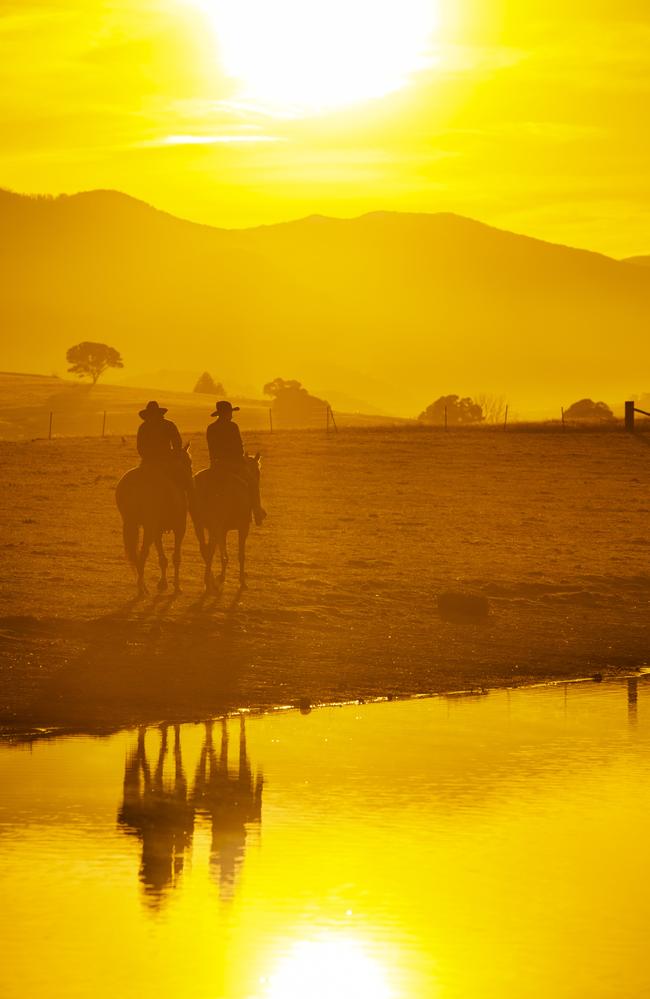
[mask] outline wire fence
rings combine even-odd
[[[445,406],[443,422],[431,425],[411,421],[361,417],[354,414],[335,414],[329,405],[323,406],[322,415],[313,412],[309,419],[279,419],[271,407],[243,407],[237,414],[237,421],[243,431],[273,433],[279,430],[320,429],[329,434],[337,434],[340,427],[406,427],[441,430],[452,433],[460,429],[519,430],[624,430],[629,432],[650,431],[650,412],[638,407],[632,399],[624,403],[624,419],[601,420],[569,419],[562,407],[557,420],[524,421],[509,418],[508,407],[500,421],[474,424],[454,424]],[[30,413],[22,412],[19,419],[0,421],[0,439],[51,439],[63,437],[130,437],[136,434],[141,421],[138,413],[131,410],[118,409],[89,410],[69,409],[51,410],[35,407]],[[211,418],[199,410],[175,407],[171,415],[183,434],[191,434],[203,432]]]
[[[4,433],[0,433],[5,439],[28,438],[88,437],[134,436],[142,422],[138,413],[122,410],[75,410],[71,409],[51,410],[36,408],[30,414],[21,413],[20,421],[16,420],[13,426],[5,422]],[[270,433],[283,429],[321,429],[328,433],[338,433],[339,426],[331,406],[324,406],[321,414],[313,414],[306,420],[277,419],[271,407],[243,408],[236,414],[239,426],[245,431],[266,431]],[[185,410],[177,407],[170,415],[183,433],[197,433],[205,430],[212,418],[194,410]]]

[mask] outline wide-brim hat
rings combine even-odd
[[[139,415],[144,421],[148,416],[157,415],[163,416],[168,411],[167,408],[160,407],[157,401],[148,401],[146,408],[139,412]]]
[[[241,410],[239,406],[233,406],[229,401],[221,400],[216,403],[216,409],[211,414],[211,416],[217,416],[225,412],[230,412],[230,413]]]

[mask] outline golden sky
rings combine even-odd
[[[181,216],[217,225],[243,226],[317,213],[350,216],[373,210],[455,211],[502,227],[619,256],[650,251],[650,9],[647,0],[463,0],[109,0],[0,0],[0,185],[19,191],[57,193],[96,188],[117,188]]]

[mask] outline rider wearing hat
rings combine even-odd
[[[219,400],[211,416],[217,416],[216,422],[209,424],[206,434],[211,464],[217,472],[230,470],[243,473],[249,484],[255,522],[260,527],[267,514],[261,505],[258,476],[250,474],[248,466],[244,459],[244,448],[238,425],[232,420],[233,412],[238,411],[239,407],[233,407],[229,401]]]
[[[163,467],[175,451],[182,449],[182,440],[177,427],[172,421],[163,418],[168,409],[162,407],[155,401],[149,401],[145,409],[138,413],[143,421],[138,429],[137,438],[137,449],[144,465],[158,464]]]

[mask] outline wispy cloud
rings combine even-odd
[[[602,138],[607,136],[607,130],[598,125],[578,123],[571,121],[541,121],[514,120],[493,122],[472,127],[455,127],[440,131],[441,138],[457,136],[471,138],[528,138],[538,139],[543,142],[562,143]]]
[[[157,139],[147,141],[143,145],[153,146],[204,145],[261,143],[273,143],[285,140],[277,136],[256,134],[224,135],[206,135],[177,134],[173,135],[167,135]]]
[[[497,71],[514,67],[528,58],[529,54],[525,49],[512,46],[466,45],[448,43],[439,45],[436,52],[436,61],[435,70],[441,75],[452,74],[471,73],[477,76],[489,75]]]
[[[219,109],[228,113],[246,116],[252,115],[258,118],[267,118],[277,120],[293,120],[301,117],[300,108],[291,109],[287,108],[281,109],[266,105],[259,101],[232,99],[226,99],[216,102],[215,106]]]

